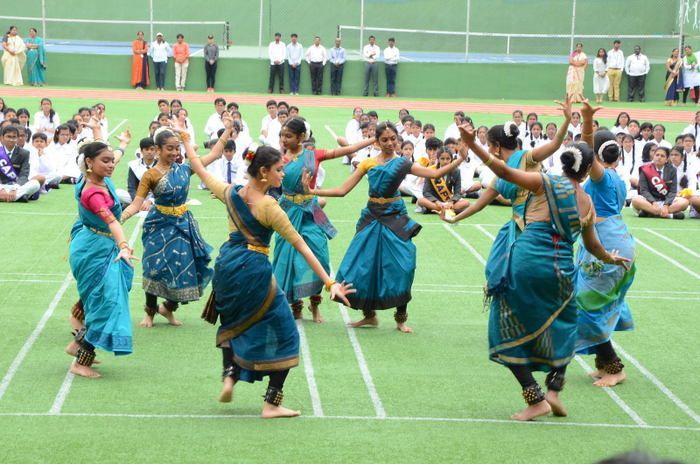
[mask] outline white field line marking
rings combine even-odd
[[[65,277],[62,284],[32,333],[28,337],[10,366],[7,372],[0,383],[0,399],[2,399],[10,384],[31,348],[38,338],[55,310],[72,281],[72,275],[69,271]]]
[[[639,426],[647,426],[648,424],[625,402],[620,397],[612,388],[606,387],[601,387],[619,407]],[[574,358],[588,374],[594,372],[594,369],[578,355]]]
[[[70,370],[69,368],[62,384],[48,413],[52,415],[60,414],[63,406],[70,392],[73,380],[75,376]],[[139,234],[140,230],[145,218],[141,217],[134,228],[128,242],[131,249],[133,245]]]
[[[338,137],[338,136],[329,125],[324,125],[325,129],[330,133],[333,138],[334,141],[336,141]]]
[[[381,419],[375,416],[302,416],[295,420],[315,420],[380,421],[414,422],[498,424],[522,426],[550,426],[588,428],[638,429],[694,432],[700,432],[700,427],[638,425],[634,424],[622,424],[552,421],[530,421],[526,422],[503,419],[477,418],[448,418],[432,417],[388,416]],[[126,413],[62,413],[54,415],[48,413],[14,412],[0,412],[0,417],[52,417],[75,418],[123,418],[169,420],[228,420],[245,419],[260,420],[260,415],[236,415],[226,414],[216,415],[194,414],[148,414]]]
[[[302,322],[301,320],[297,320],[296,323],[300,337],[300,344],[303,360],[305,373],[312,403],[313,413],[315,417],[323,417],[324,414],[316,381],[312,363],[311,352]]]
[[[105,139],[106,140],[108,141],[111,136],[126,122],[129,120],[127,119],[123,119],[121,122],[110,131]]]
[[[639,238],[635,237],[635,242],[642,246],[651,252],[662,258],[666,260],[675,266],[697,279],[700,279],[700,274],[697,273],[688,268],[672,258],[656,250],[652,247],[643,242]]]
[[[679,408],[696,422],[700,424],[700,416],[695,412],[678,397],[655,376],[647,369],[635,358],[628,354],[623,348],[613,341],[613,345],[616,351],[624,358],[631,363],[650,381],[658,388]]]
[[[697,258],[700,258],[700,254],[665,236],[649,228],[644,228],[645,231],[654,235],[674,245],[682,250],[687,253]]]
[[[485,260],[478,251],[474,248],[460,235],[454,231],[451,227],[446,224],[443,224],[443,227],[459,241],[482,265],[487,264]]]
[[[486,230],[482,225],[478,224],[477,224],[474,226],[484,234],[493,240],[495,240],[495,235],[494,235]]]

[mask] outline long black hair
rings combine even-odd
[[[248,174],[252,177],[256,178],[263,167],[269,168],[281,160],[281,153],[276,149],[269,146],[262,146],[257,148],[254,152],[250,153],[246,156],[250,163],[247,169]]]
[[[505,149],[514,150],[518,148],[518,136],[520,132],[517,125],[511,121],[510,128],[510,136],[506,135],[504,128],[504,125],[497,125],[490,128],[487,134],[487,140],[493,144],[497,144]]]
[[[56,113],[55,112],[52,106],[49,113],[49,120],[52,124],[53,123],[53,119]],[[48,98],[44,97],[46,98],[42,98],[40,102],[40,107],[45,102],[47,102],[52,105],[52,101]]]

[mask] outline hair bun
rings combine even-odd
[[[510,131],[511,135],[511,137],[518,137],[520,133],[520,131],[518,127],[515,123],[511,123]]]

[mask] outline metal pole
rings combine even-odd
[[[510,51],[511,35],[508,35],[507,38],[507,47],[506,54],[509,55],[510,55]]]
[[[465,49],[465,62],[469,61],[468,60],[469,52],[470,27],[470,16],[471,4],[471,0],[467,0],[466,26]]]
[[[679,50],[679,56],[681,57],[683,56],[684,34],[685,12],[685,0],[679,0],[679,42],[678,46]]]
[[[41,4],[42,18],[42,36],[45,41],[47,39],[46,26],[46,1],[42,0]]]
[[[575,38],[574,36],[575,32],[576,18],[576,0],[573,0],[572,5],[572,11],[571,32],[570,45],[569,54],[574,48],[574,42]]]
[[[359,39],[360,43],[359,48],[360,52],[362,52],[364,44],[364,21],[365,11],[364,13],[365,2],[366,1],[362,0],[360,2],[360,34]]]
[[[262,36],[263,20],[264,0],[260,0],[259,13],[259,33],[258,42],[259,58],[262,58]]]
[[[149,0],[149,40],[154,40],[154,26],[153,22],[154,18],[154,8],[153,1],[155,0]]]

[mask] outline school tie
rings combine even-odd
[[[231,184],[232,180],[231,161],[227,161],[227,183],[230,184]]]

